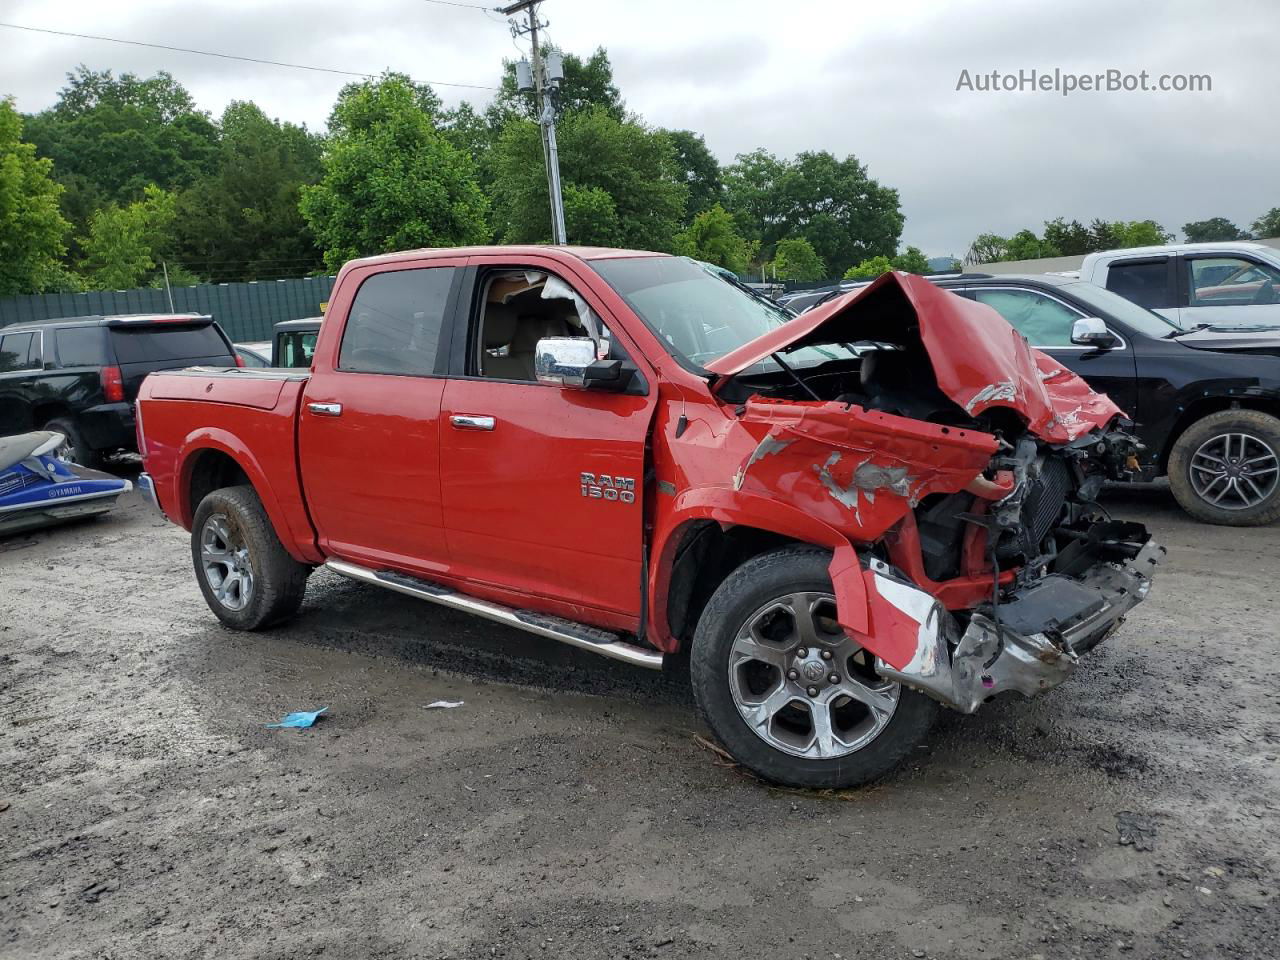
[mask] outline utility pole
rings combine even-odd
[[[529,34],[532,48],[532,69],[524,60],[516,65],[517,87],[523,92],[532,89],[536,95],[551,211],[553,244],[566,244],[566,235],[555,128],[560,84],[564,80],[557,55],[551,63],[544,62],[539,45],[538,30],[548,25],[538,21],[537,7],[541,0],[520,0],[498,10],[509,18],[526,11],[528,18],[527,26],[512,22],[512,36]]]

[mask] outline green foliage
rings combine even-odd
[[[805,237],[788,237],[776,243],[775,254],[772,264],[772,273],[777,279],[784,280],[809,281],[822,279],[826,274],[826,266],[810,242]]]
[[[689,130],[665,130],[675,152],[675,163],[681,180],[689,188],[684,221],[690,224],[697,215],[722,202],[724,191],[720,166],[707,147],[704,139],[701,135]]]
[[[81,242],[85,255],[80,265],[89,289],[106,290],[126,289],[143,285],[156,269],[160,252],[171,244],[171,229],[176,213],[176,196],[153,185],[146,188],[142,200],[122,206],[112,203],[95,212],[91,218],[89,233]]]
[[[897,191],[883,186],[868,176],[865,168],[853,155],[840,160],[828,152],[802,152],[791,161],[783,161],[765,151],[759,150],[737,157],[735,164],[725,170],[726,207],[733,213],[744,236],[760,243],[764,255],[784,236],[803,236],[834,272],[841,272],[852,264],[877,255],[893,256],[904,222]]]
[[[345,87],[330,119],[330,137],[322,161],[324,173],[321,182],[301,188],[300,210],[324,251],[324,262],[334,271],[347,259],[405,248],[483,243],[488,237],[486,199],[480,189],[473,159],[453,146],[435,125],[434,113],[439,104],[432,93],[399,75],[387,73],[377,80]]]
[[[1213,242],[1246,240],[1250,239],[1250,235],[1239,228],[1227,218],[1218,216],[1201,221],[1185,223],[1181,229],[1187,242]]]
[[[969,258],[976,264],[1078,255],[1104,250],[1170,243],[1173,236],[1154,220],[1113,222],[1096,219],[1087,228],[1076,219],[1068,223],[1060,217],[1046,223],[1043,237],[1037,237],[1033,231],[1025,229],[1008,238],[989,233],[980,234],[970,247]]]
[[[736,273],[742,273],[748,268],[751,252],[749,243],[737,233],[732,216],[718,202],[706,210],[696,215],[689,227],[676,236],[675,251],[679,254],[712,263]]]
[[[894,270],[917,274],[925,274],[930,271],[928,259],[919,248],[909,245],[906,249],[892,258],[892,266]]]
[[[896,268],[888,256],[879,255],[865,260],[847,269],[843,275],[843,280],[860,280],[873,279]]]
[[[1280,207],[1274,207],[1254,221],[1251,228],[1254,236],[1260,239],[1268,239],[1280,236]]]
[[[36,157],[36,147],[22,140],[22,119],[9,99],[0,100],[0,296],[59,289],[65,285],[59,259],[65,251],[64,240],[70,226],[59,212],[59,199],[62,189],[51,177],[52,161]]]
[[[171,75],[163,71],[143,80],[130,72],[114,77],[110,71],[93,72],[82,65],[70,74],[55,106],[29,118],[29,136],[41,155],[53,159],[56,177],[68,187],[64,197],[64,213],[82,230],[93,210],[106,203],[124,204],[140,199],[146,186],[153,184],[167,190],[190,185],[211,171],[216,155],[217,130],[206,113],[197,110],[188,92]]]
[[[1004,253],[1003,259],[1010,260],[1027,260],[1061,256],[1060,252],[1051,242],[1037,237],[1035,233],[1029,229],[1023,229],[1008,239]]]
[[[984,233],[977,236],[970,247],[969,256],[972,261],[977,264],[996,262],[1007,259],[1009,240],[1001,236],[991,233]]]
[[[302,127],[269,119],[254,103],[232,102],[221,117],[217,162],[212,174],[182,193],[178,200],[177,241],[183,261],[214,282],[303,275],[320,266],[322,258],[309,227],[299,211],[300,187],[317,182],[322,175],[320,139]]]
[[[571,243],[620,245],[663,251],[670,250],[685,206],[687,187],[678,181],[670,139],[635,122],[618,120],[604,107],[592,107],[566,116],[558,126],[558,144],[568,239]],[[493,232],[506,243],[541,242],[550,240],[550,210],[539,128],[533,121],[514,118],[505,125],[493,152]],[[601,194],[611,201],[614,216],[608,216]],[[586,192],[596,191],[588,201]]]
[[[1095,246],[1096,238],[1090,235],[1090,231],[1077,220],[1067,223],[1060,217],[1054,220],[1046,222],[1043,239],[1063,256],[1081,255],[1100,248]]]

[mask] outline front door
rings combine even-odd
[[[441,504],[440,471],[440,404],[445,382],[440,375],[446,363],[449,318],[461,274],[461,260],[429,260],[350,273],[342,288],[356,294],[331,303],[324,336],[300,407],[299,454],[304,492],[324,553],[381,569],[387,567],[428,575],[444,570],[448,563]]]
[[[1198,255],[1182,257],[1182,268],[1187,290],[1186,304],[1179,312],[1179,324],[1186,329],[1192,329],[1201,324],[1230,327],[1239,326],[1280,326],[1280,269],[1260,261],[1235,255],[1225,256]]]
[[[1045,293],[1027,288],[975,287],[971,291],[975,299],[992,307],[1025,336],[1031,344],[1086,380],[1095,391],[1106,394],[1131,417],[1138,418],[1135,363],[1132,345],[1116,331],[1117,344],[1108,350],[1072,344],[1071,338],[1073,323],[1086,315],[1075,307]]]
[[[465,578],[521,592],[536,606],[538,598],[582,608],[579,617],[590,622],[592,610],[627,617],[639,613],[643,564],[645,443],[656,399],[652,376],[642,367],[626,393],[578,389],[537,382],[533,369],[534,348],[544,336],[589,336],[596,324],[603,352],[627,360],[636,352],[618,340],[616,325],[583,279],[535,257],[515,262],[475,257],[467,344],[455,344],[452,372],[445,388],[441,413],[442,484],[445,520],[454,573]]]

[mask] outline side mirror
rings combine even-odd
[[[1074,321],[1071,338],[1072,343],[1104,350],[1114,347],[1118,341],[1115,335],[1110,332],[1101,318],[1095,317],[1086,317]]]
[[[596,359],[596,343],[591,338],[552,337],[539,340],[535,350],[535,375],[539,382],[555,384],[567,388],[623,391],[630,385],[634,368],[619,359]]]

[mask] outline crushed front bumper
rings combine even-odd
[[[897,577],[888,567],[873,560],[872,566],[879,595],[918,625],[916,654],[899,670],[877,657],[876,668],[880,675],[917,690],[962,713],[973,713],[989,698],[1011,690],[1029,697],[1053,688],[1072,675],[1081,654],[1089,651],[1119,627],[1127,613],[1147,596],[1156,565],[1164,559],[1165,549],[1149,539],[1130,560],[1097,562],[1080,576],[1069,577],[1052,574],[1021,590],[999,607],[1000,624],[984,613],[974,612],[962,634],[953,618],[931,596]]]

